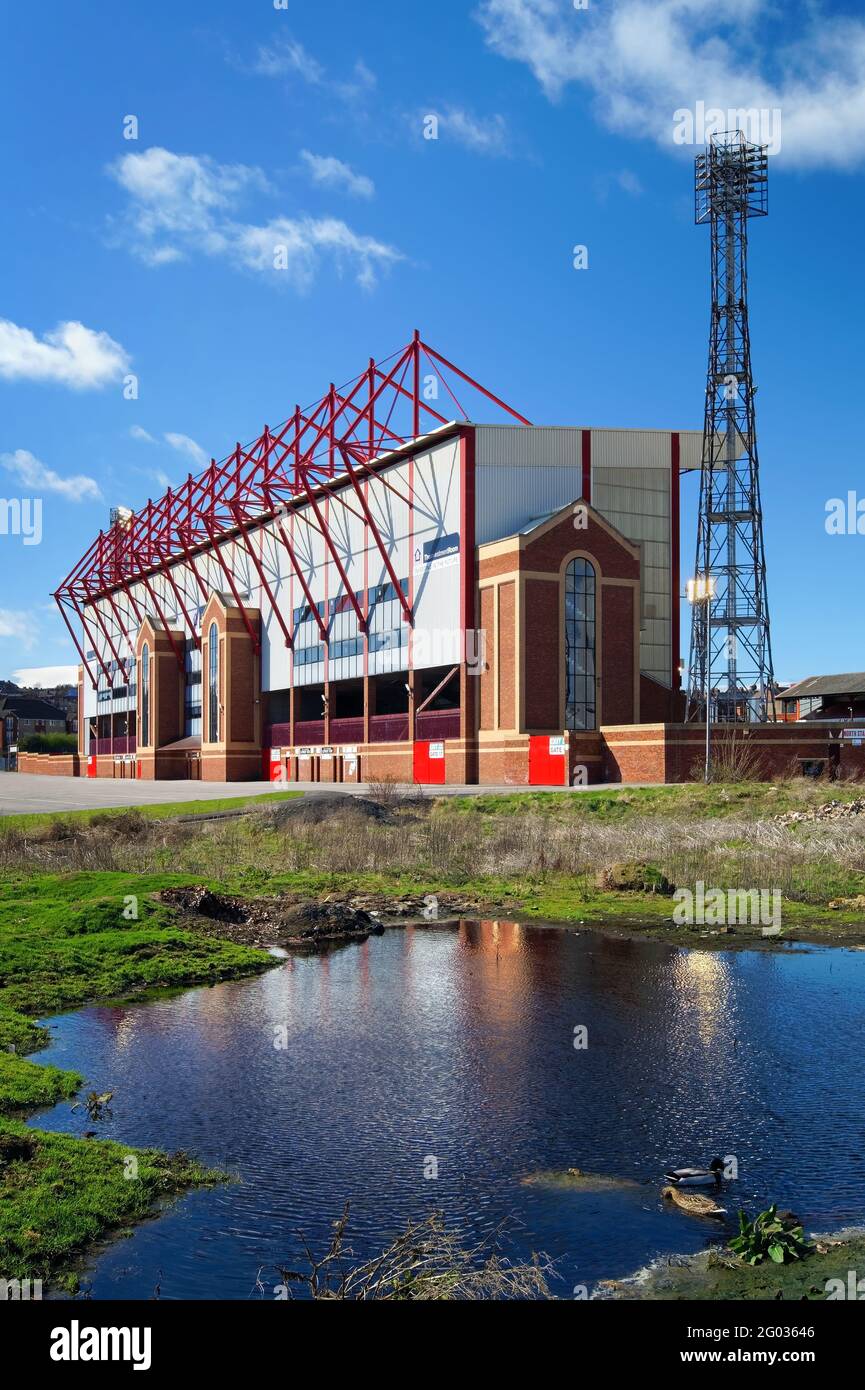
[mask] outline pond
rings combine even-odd
[[[287,959],[265,975],[136,1004],[88,1008],[49,1020],[54,1043],[38,1059],[83,1071],[89,1089],[114,1092],[111,1116],[97,1123],[98,1134],[133,1145],[186,1150],[241,1180],[185,1196],[165,1213],[103,1249],[84,1272],[94,1297],[209,1298],[256,1298],[256,1276],[272,1291],[279,1263],[298,1264],[297,1231],[321,1252],[346,1201],[351,1201],[350,1242],[359,1257],[378,1251],[411,1219],[438,1209],[470,1239],[495,1232],[506,1221],[509,1254],[543,1250],[557,1263],[559,1296],[603,1278],[625,1276],[664,1252],[700,1250],[719,1228],[670,1208],[658,1198],[664,1167],[736,1155],[741,1178],[727,1187],[724,1206],[791,1206],[816,1231],[863,1223],[865,1213],[862,1044],[865,1013],[865,952],[827,948],[717,951],[691,950],[599,933],[505,922],[464,922],[393,930],[327,955]],[[527,1174],[571,1167],[635,1180],[633,1184],[593,1194],[524,1183]],[[32,1118],[37,1127],[78,1133],[94,1126],[83,1110],[62,1105]]]

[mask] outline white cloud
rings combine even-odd
[[[325,70],[321,64],[309,54],[302,44],[287,35],[270,45],[261,45],[258,49],[256,57],[250,66],[250,70],[259,75],[274,77],[297,75],[311,85],[321,85],[325,79]]]
[[[306,150],[301,150],[301,157],[308,169],[313,182],[329,189],[342,190],[354,196],[368,199],[374,197],[375,185],[369,177],[357,173],[348,165],[335,157],[317,155]]]
[[[207,454],[195,440],[183,433],[166,432],[164,438],[169,445],[178,452],[188,455],[196,464],[202,467],[206,466],[209,461]]]
[[[26,612],[4,609],[0,609],[0,639],[9,639],[17,641],[28,650],[34,646],[36,641],[35,625],[33,615]]]
[[[642,184],[638,177],[631,171],[627,169],[622,169],[613,176],[614,180],[623,191],[633,196],[640,196],[644,191]]]
[[[241,194],[254,190],[265,191],[270,187],[261,170],[253,166],[219,164],[205,156],[178,155],[160,147],[152,147],[141,153],[128,153],[108,166],[109,173],[131,197],[124,229],[135,253],[148,264],[160,265],[184,258],[191,248],[210,254],[223,254],[228,247],[220,224]]]
[[[510,137],[506,120],[502,115],[478,116],[463,108],[447,106],[437,112],[440,126],[446,137],[450,137],[474,152],[487,155],[500,156],[510,153]]]
[[[40,339],[30,330],[3,318],[0,322],[0,377],[13,381],[23,380],[58,383],[79,390],[102,387],[121,378],[128,368],[130,359],[125,349],[105,332],[97,332],[76,321],[63,321]]]
[[[178,155],[157,147],[140,154],[129,153],[110,166],[109,172],[130,196],[130,204],[115,233],[133,254],[152,266],[194,254],[222,258],[234,268],[266,274],[277,284],[284,275],[297,289],[306,289],[313,281],[323,258],[330,258],[340,273],[348,268],[363,288],[372,288],[380,272],[403,258],[400,251],[373,238],[359,234],[339,219],[279,216],[261,224],[238,222],[233,215],[242,194],[252,190],[270,191],[262,171],[238,165],[222,166],[205,157]]]
[[[310,86],[322,88],[348,102],[356,101],[373,91],[378,83],[376,77],[362,59],[355,60],[352,79],[346,80],[329,78],[325,67],[306,50],[300,42],[289,36],[284,36],[272,44],[259,46],[254,60],[247,65],[234,59],[235,65],[250,73],[270,78],[297,78]]]
[[[349,268],[362,288],[369,290],[375,286],[380,271],[404,258],[394,248],[371,237],[357,234],[344,221],[334,218],[313,219],[306,217],[301,219],[275,218],[263,226],[248,226],[240,229],[236,244],[237,255],[248,269],[261,272],[273,271],[275,258],[279,259],[282,269],[275,273],[286,274],[297,290],[310,289],[323,254],[332,259],[339,273]]]
[[[641,197],[645,190],[639,178],[630,170],[625,168],[618,171],[601,175],[596,179],[596,189],[600,201],[605,202],[611,190],[616,188],[632,197]]]
[[[156,442],[154,438],[149,432],[139,425],[132,425],[129,431],[130,437],[141,442],[152,443]]]
[[[551,101],[557,99],[570,84],[581,85],[594,95],[599,118],[614,131],[652,138],[661,146],[673,149],[674,112],[703,102],[708,109],[780,111],[782,129],[777,158],[799,167],[832,166],[851,169],[865,159],[865,21],[842,14],[829,15],[824,6],[800,7],[798,32],[791,38],[790,15],[773,0],[731,0],[722,8],[713,0],[609,0],[577,11],[569,0],[482,0],[478,14],[490,47],[502,56],[526,63]]]
[[[102,494],[96,480],[84,475],[62,477],[43,463],[28,450],[19,449],[11,453],[0,453],[0,463],[6,470],[14,475],[23,486],[37,493],[53,493],[63,496],[67,501],[78,502],[89,500],[101,500]]]
[[[74,665],[58,665],[30,668],[23,668],[13,672],[11,678],[16,684],[26,687],[39,687],[47,689],[62,685],[68,685],[73,688],[77,686],[78,668]]]

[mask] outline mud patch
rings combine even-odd
[[[370,913],[343,902],[298,902],[289,897],[250,899],[214,892],[203,885],[162,890],[159,899],[213,935],[247,945],[259,946],[276,945],[315,950],[346,941],[363,940],[372,934],[380,934],[384,929],[380,921]]]

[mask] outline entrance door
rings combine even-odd
[[[413,747],[413,772],[415,784],[443,785],[445,781],[445,746],[443,742],[415,741]]]

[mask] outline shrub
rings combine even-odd
[[[65,754],[78,752],[78,739],[76,734],[62,733],[27,734],[18,741],[19,752],[57,754]]]

